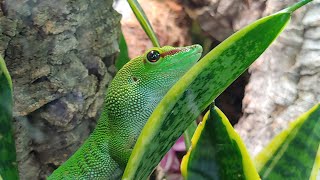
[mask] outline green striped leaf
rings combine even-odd
[[[256,156],[255,161],[256,166],[262,179],[270,180],[291,179],[316,179],[316,176],[319,171],[320,162],[316,160],[316,156],[319,160],[320,126],[320,104],[318,104],[290,124],[288,129],[285,130],[275,137],[263,151]]]
[[[16,161],[15,143],[14,140],[12,126],[12,108],[13,104],[12,95],[12,82],[4,61],[0,55],[0,179],[1,177],[5,180],[13,180],[18,179],[18,173]]]
[[[289,20],[291,15],[292,9],[288,9],[261,19],[247,26],[231,36],[211,51],[204,57],[179,80],[169,91],[155,109],[142,131],[137,141],[129,160],[122,179],[147,179],[155,167],[157,166],[164,155],[198,115],[222,92],[256,60],[275,39],[283,29]]]
[[[192,146],[182,160],[181,169],[185,180],[202,179],[222,179],[226,180],[231,179],[259,179],[259,176],[252,162],[244,144],[229,122],[227,118],[219,108],[211,106],[209,113],[208,111],[199,125],[192,139]]]
[[[142,8],[138,2],[137,0],[128,0],[128,2],[137,19],[147,35],[150,39],[155,47],[160,47],[160,45],[155,33],[152,27],[150,22],[149,21]]]

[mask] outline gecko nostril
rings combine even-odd
[[[134,82],[138,81],[138,78],[136,77],[132,77],[132,79]]]

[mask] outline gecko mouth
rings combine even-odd
[[[168,51],[161,54],[160,56],[163,58],[167,56],[168,55],[173,55],[183,50],[184,49],[175,49]]]
[[[198,54],[200,53],[201,55],[202,51],[202,47],[201,46],[196,44],[197,45],[193,45],[185,47],[174,49],[160,54],[161,57],[163,58],[169,55],[173,55],[178,53],[181,52],[196,51],[190,54]]]

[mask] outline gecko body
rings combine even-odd
[[[202,48],[199,44],[185,47],[177,47],[166,46],[159,48],[153,48],[147,51],[142,55],[130,60],[116,75],[106,93],[104,108],[94,131],[81,147],[63,164],[57,170],[47,179],[120,179],[121,177],[136,141],[141,131],[149,117],[157,105],[171,87],[195,64],[200,57],[202,52]]]

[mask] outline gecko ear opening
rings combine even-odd
[[[152,50],[146,54],[148,55],[146,56],[148,61],[153,63],[158,61],[159,60],[161,56],[159,52],[155,50]]]

